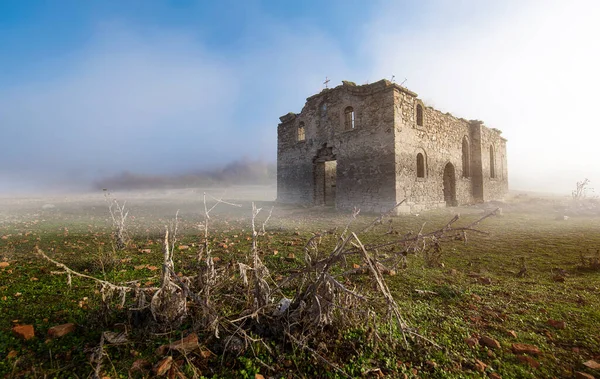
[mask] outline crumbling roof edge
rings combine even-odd
[[[371,94],[378,91],[390,88],[394,88],[409,95],[415,97],[419,97],[416,93],[404,87],[390,81],[386,79],[382,79],[378,81],[373,83],[357,85],[353,82],[343,80],[341,85],[331,88],[325,88],[320,92],[316,94],[310,96],[305,100],[308,102],[313,99],[324,95],[330,92],[339,90],[346,89],[355,94],[359,94],[363,93],[367,94]]]

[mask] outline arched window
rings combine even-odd
[[[416,109],[416,121],[418,126],[423,126],[423,108],[421,104],[417,104]]]
[[[425,176],[425,161],[424,156],[422,153],[418,153],[417,156],[417,177],[420,178],[424,178]]]
[[[299,142],[304,141],[305,141],[306,136],[305,135],[305,126],[304,122],[300,122],[297,131],[297,139]]]
[[[463,138],[462,145],[462,176],[466,178],[470,177],[470,154],[469,143],[466,136]]]
[[[349,106],[344,110],[345,116],[345,130],[353,130],[355,127],[355,113],[353,109],[353,107]]]
[[[490,178],[496,178],[495,165],[495,152],[493,146],[490,146]]]

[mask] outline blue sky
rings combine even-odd
[[[488,126],[502,129],[507,139],[511,188],[567,192],[584,176],[600,184],[600,159],[596,159],[598,128],[595,115],[600,62],[598,42],[600,6],[593,0],[486,1],[468,0],[385,1],[257,1],[26,1],[0,1],[0,157],[0,191],[57,187],[60,183],[79,184],[126,170],[138,173],[161,174],[199,169],[245,157],[275,161],[278,116],[301,109],[305,98],[319,91],[326,76],[337,86],[343,79],[363,83],[396,76],[428,104],[461,117],[483,119]]]

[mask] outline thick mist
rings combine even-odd
[[[320,91],[327,76],[332,87],[347,79],[360,84],[394,76],[394,80],[417,92],[426,104],[466,119],[482,119],[487,126],[500,129],[508,140],[509,188],[569,194],[579,179],[590,178],[592,187],[600,182],[600,162],[595,156],[597,133],[590,110],[595,109],[595,91],[600,84],[600,53],[594,39],[600,32],[597,22],[600,6],[596,2],[512,1],[498,3],[467,1],[449,3],[437,1],[416,4],[404,2],[379,1],[365,6],[364,12],[347,12],[343,3],[332,2],[324,16],[318,9],[285,14],[258,3],[244,5],[245,19],[238,14],[213,14],[224,25],[236,25],[237,35],[208,23],[152,21],[126,14],[106,12],[87,21],[86,36],[78,45],[53,50],[37,37],[39,60],[6,59],[0,78],[0,157],[0,193],[88,190],[111,184],[118,187],[129,181],[134,188],[149,186],[203,185],[231,163],[250,161],[273,166],[276,160],[276,127],[280,116],[290,111],[299,112],[307,97]],[[26,29],[8,26],[0,41],[0,49],[10,54]],[[25,66],[20,75],[9,75],[21,65]],[[196,7],[189,12],[217,12]],[[244,175],[244,181],[263,182]],[[84,27],[73,25],[74,33]]]

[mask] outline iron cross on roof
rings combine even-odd
[[[326,79],[323,84],[324,84],[326,89],[328,88],[328,84],[330,81],[326,75]]]

